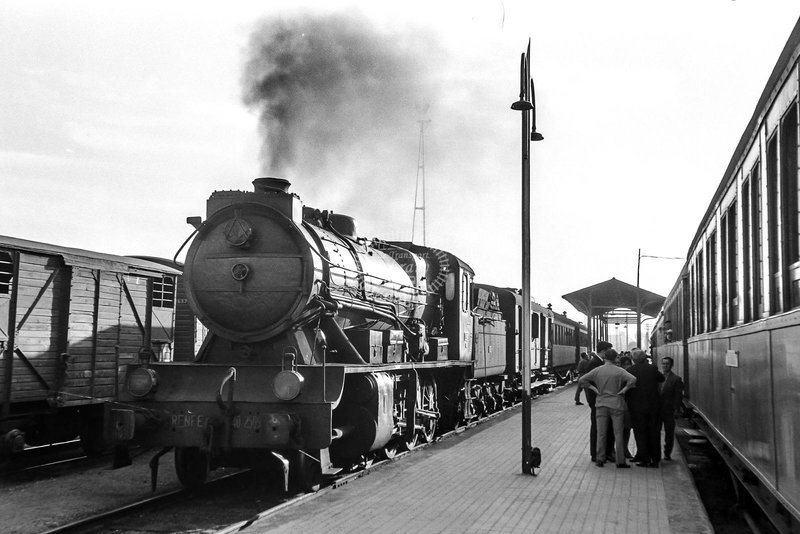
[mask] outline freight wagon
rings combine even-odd
[[[163,361],[190,360],[194,353],[194,321],[183,317],[183,343],[176,343],[176,291],[179,287],[181,271],[173,266],[140,258],[125,257],[0,236],[0,436],[0,454],[10,454],[25,447],[79,438],[87,452],[97,452],[103,445],[103,405],[117,397],[126,365],[145,359]]]

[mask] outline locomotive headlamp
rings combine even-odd
[[[285,370],[278,373],[275,378],[273,384],[273,390],[275,394],[280,400],[287,401],[295,399],[301,392],[304,382],[303,376],[297,372],[292,370]]]
[[[139,398],[144,397],[152,392],[156,389],[158,381],[156,372],[148,368],[140,367],[128,374],[127,381],[127,388],[129,393],[134,396]]]

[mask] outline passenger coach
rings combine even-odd
[[[741,484],[750,491],[778,527],[790,532],[800,531],[800,406],[800,233],[798,229],[798,104],[800,37],[800,22],[795,27],[773,71],[690,246],[685,266],[666,301],[652,340],[658,360],[668,355],[675,359],[675,371],[685,379],[690,404],[701,417],[715,443],[732,466]]]

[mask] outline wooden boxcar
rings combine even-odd
[[[117,256],[0,236],[0,348],[3,354],[0,369],[0,451],[10,453],[29,445],[39,445],[80,437],[85,449],[95,451],[103,444],[103,404],[116,398],[122,381],[125,365],[146,358],[168,361],[175,359],[192,359],[194,344],[190,341],[181,345],[175,345],[176,286],[182,272],[168,265],[143,259]],[[193,323],[189,322],[184,337],[191,341]]]

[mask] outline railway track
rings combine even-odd
[[[201,488],[194,490],[181,488],[147,498],[75,521],[46,531],[42,534],[69,534],[106,532],[129,533],[146,532],[151,533],[155,530],[153,525],[161,525],[157,530],[164,531],[164,526],[176,521],[174,518],[195,518],[186,522],[178,529],[165,531],[176,532],[185,530],[187,523],[197,523],[199,528],[213,528],[214,522],[210,525],[206,519],[207,514],[198,514],[196,510],[201,502],[213,515],[221,511],[223,507],[231,507],[230,499],[241,500],[257,481],[252,471],[240,471],[221,476],[207,483]],[[208,500],[215,503],[209,510]],[[220,495],[227,497],[220,502]],[[273,498],[278,498],[276,493]]]
[[[157,532],[237,532],[245,528],[254,521],[304,499],[313,498],[314,494],[287,495],[282,485],[282,475],[275,472],[261,472],[249,470],[242,470],[221,476],[196,489],[175,489],[117,507],[46,530],[43,534],[83,534],[105,532],[114,532],[118,534],[139,534]],[[516,404],[439,436],[433,442],[417,445],[414,449],[400,453],[392,459],[366,462],[357,469],[329,478],[317,494],[327,492],[351,482],[401,458],[500,417],[510,415],[520,404]]]
[[[0,476],[7,477],[51,467],[69,465],[90,459],[83,451],[78,440],[56,443],[44,446],[30,447],[5,459],[0,464]]]

